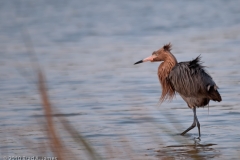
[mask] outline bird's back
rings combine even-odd
[[[173,68],[168,77],[169,80],[171,84],[175,91],[179,93],[186,102],[188,103],[189,107],[200,107],[204,106],[208,104],[210,100],[219,101],[219,102],[222,100],[220,95],[218,91],[217,90],[217,86],[210,75],[205,72],[204,68],[201,64],[200,57],[198,57],[192,61],[176,63],[178,64]]]

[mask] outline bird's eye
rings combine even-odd
[[[156,54],[155,50],[152,54],[152,55],[156,55]]]

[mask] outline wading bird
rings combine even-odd
[[[199,140],[201,135],[200,130],[200,124],[197,117],[196,112],[196,107],[203,107],[209,104],[210,99],[211,100],[220,102],[222,100],[220,95],[218,91],[218,87],[217,86],[209,74],[205,72],[205,71],[199,56],[195,59],[191,61],[183,62],[178,63],[175,57],[171,52],[171,44],[169,43],[158,50],[153,52],[152,55],[146,58],[135,63],[136,64],[149,61],[154,62],[163,61],[158,68],[158,77],[162,87],[162,93],[160,99],[161,103],[166,100],[171,100],[174,96],[177,91],[183,99],[187,104],[189,108],[193,110],[194,117],[192,125],[187,129],[180,134],[183,135],[192,129],[197,125],[198,129],[199,136]]]

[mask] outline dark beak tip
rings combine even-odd
[[[143,62],[143,60],[141,60],[135,63],[133,64],[135,65]]]

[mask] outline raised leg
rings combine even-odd
[[[196,120],[198,123],[198,120],[196,118],[196,109],[194,106],[193,110],[194,116],[192,125],[187,129],[183,132],[180,134],[183,135],[185,134],[196,126]],[[200,126],[200,125],[199,124],[199,126]]]

